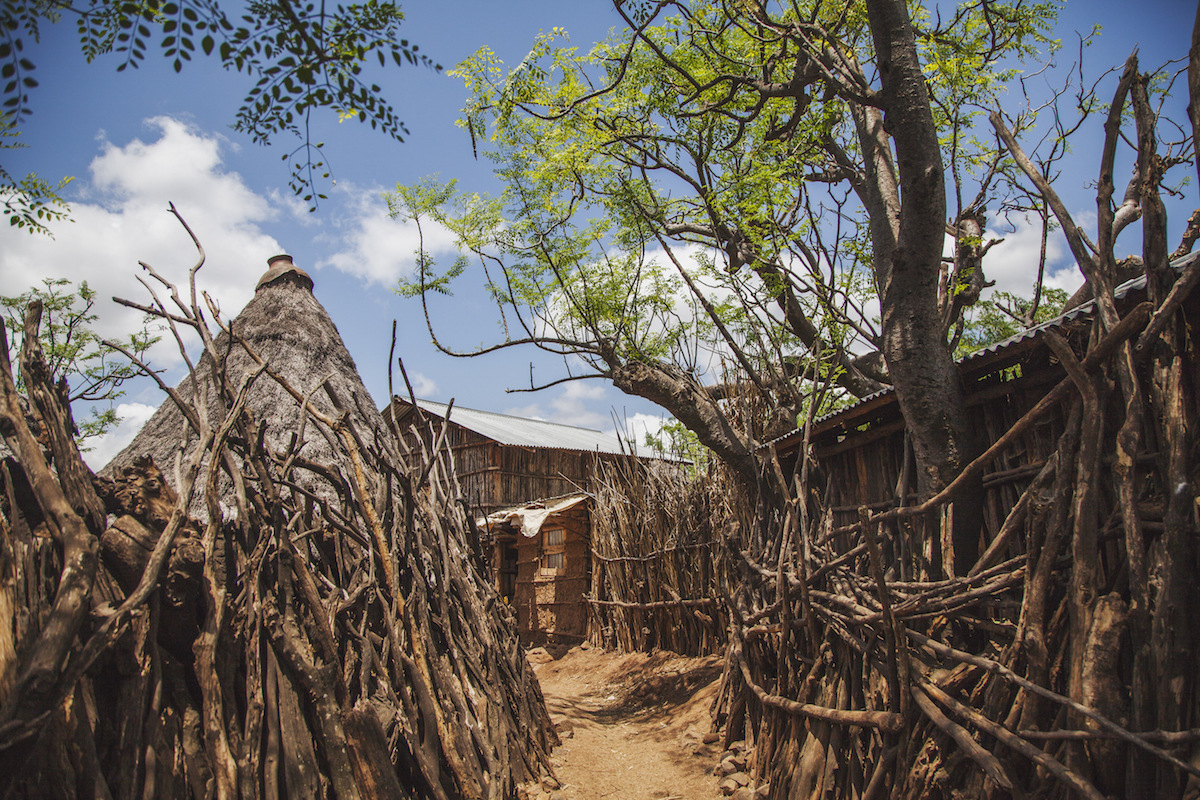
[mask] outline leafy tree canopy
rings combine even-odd
[[[255,143],[266,143],[282,133],[297,136],[302,143],[282,158],[289,163],[291,189],[314,209],[319,198],[318,182],[330,176],[320,152],[323,144],[309,139],[308,125],[312,112],[325,107],[370,124],[398,142],[408,132],[379,86],[369,82],[362,71],[368,62],[437,66],[398,33],[403,16],[398,4],[385,0],[337,5],[290,0],[251,0],[237,17],[215,0],[1,0],[0,5],[0,136],[13,137],[22,118],[32,112],[31,91],[38,86],[28,45],[39,40],[42,25],[69,18],[75,21],[82,51],[89,61],[110,53],[118,58],[118,71],[137,67],[158,49],[177,72],[196,55],[216,56],[226,69],[247,74],[254,81],[236,114],[235,130],[249,134]],[[59,195],[66,181],[54,185],[33,175],[17,181],[0,168],[0,192],[5,196],[5,212],[11,225],[47,233],[44,222],[65,217],[68,207]]]
[[[701,375],[720,356],[775,399],[790,425],[815,397],[863,396],[892,383],[879,311],[892,303],[894,254],[904,211],[899,190],[906,168],[896,124],[898,104],[882,86],[870,10],[894,12],[893,2],[797,3],[661,2],[616,2],[629,27],[585,53],[570,45],[560,28],[541,35],[524,61],[508,70],[487,47],[454,69],[471,94],[461,123],[506,183],[501,198],[455,193],[447,186],[405,206],[404,216],[437,221],[457,233],[463,250],[480,262],[504,322],[503,341],[476,352],[530,342],[568,356],[569,377],[600,374],[621,388],[663,403],[691,429],[721,427],[711,407],[723,390]],[[944,353],[986,285],[983,272],[985,203],[998,210],[1032,207],[994,136],[978,130],[979,112],[994,108],[1025,60],[1058,47],[1049,34],[1059,3],[970,0],[947,14],[921,3],[908,3],[927,101],[914,100],[930,117],[953,200],[947,232],[959,245],[952,264],[919,279]],[[439,274],[423,252],[421,270],[405,292],[447,291],[464,264]],[[729,432],[697,430],[710,447]],[[941,250],[941,227],[935,227],[933,246]],[[838,388],[825,394],[817,387],[830,381]],[[728,445],[727,455],[751,444]]]

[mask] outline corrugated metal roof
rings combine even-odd
[[[1019,343],[1033,339],[1045,331],[1058,328],[1073,320],[1092,315],[1095,307],[1095,300],[1090,300],[1056,318],[1032,327],[1011,337],[992,344],[971,353],[961,359],[960,363],[967,365],[974,361],[1010,348]],[[1114,288],[1114,299],[1121,299],[1133,291],[1145,289],[1147,277],[1143,274]],[[1173,269],[1182,270],[1198,257],[1200,253],[1191,253],[1171,263]]]
[[[1000,354],[1025,342],[1035,339],[1046,331],[1060,328],[1074,320],[1091,316],[1095,307],[1095,300],[1090,300],[1058,317],[1027,329],[1013,336],[986,346],[959,359],[961,365],[969,367],[976,362]],[[840,416],[848,414],[895,391],[891,386],[860,399],[849,407],[821,416],[813,421],[814,427]],[[1133,291],[1145,289],[1147,277],[1143,274],[1114,288],[1114,299],[1121,299]],[[1200,256],[1198,252],[1185,255],[1170,264],[1173,269],[1182,270]],[[801,427],[767,443],[763,447],[781,444],[803,433]]]
[[[450,414],[450,420],[454,423],[502,444],[508,445],[607,453],[621,455],[627,454],[616,437],[595,430],[477,410],[455,405]],[[447,404],[417,399],[417,405],[426,412],[442,417],[446,414]],[[408,405],[410,401],[397,397],[398,401]]]

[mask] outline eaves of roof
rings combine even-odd
[[[1062,329],[1074,321],[1088,319],[1094,314],[1095,300],[1090,300],[1053,319],[1027,329],[1013,336],[986,346],[961,358],[959,364],[964,372],[979,375],[986,374],[1000,362],[1020,351],[1032,347],[1045,332]],[[815,436],[831,428],[868,415],[890,402],[895,390],[891,386],[860,399],[849,407],[821,416],[813,421],[811,436]],[[1143,274],[1114,288],[1114,298],[1119,300],[1134,292],[1145,289],[1147,277]],[[773,447],[786,449],[803,435],[803,428],[799,428],[762,445],[763,448]],[[1173,269],[1182,270],[1200,256],[1198,252],[1185,255],[1170,264]]]
[[[450,412],[451,422],[504,445],[604,453],[618,455],[630,455],[616,437],[595,430],[483,411],[455,405]],[[417,405],[423,410],[440,418],[445,417],[449,405],[417,398]],[[409,407],[409,400],[397,397],[397,401]]]

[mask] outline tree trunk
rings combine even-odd
[[[613,367],[609,375],[615,386],[625,392],[651,400],[665,408],[690,430],[726,464],[752,496],[757,493],[758,462],[752,451],[753,444],[748,437],[734,429],[727,416],[699,383],[677,367],[663,364],[652,366],[636,362]]]
[[[887,148],[884,130],[894,142],[899,183],[883,173],[889,159],[868,157],[868,181],[884,208],[872,209],[872,231],[882,315],[882,349],[912,441],[918,468],[918,487],[924,498],[945,487],[970,460],[975,448],[966,413],[960,375],[945,340],[937,306],[946,209],[944,178],[939,145],[907,7],[902,0],[873,0],[866,4],[879,64],[884,119],[877,125],[863,124],[877,118],[872,108],[860,114],[860,137],[868,154]],[[980,518],[979,503],[955,502],[954,541],[956,571],[964,573],[975,561]],[[965,501],[982,491],[982,482],[973,482],[955,498]]]

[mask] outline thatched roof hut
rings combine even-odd
[[[278,255],[268,260],[268,269],[258,281],[255,296],[227,326],[244,342],[324,412],[337,417],[331,398],[348,411],[368,447],[389,434],[382,418],[365,387],[332,319],[313,294],[313,281],[305,271],[295,266],[290,255]],[[295,453],[300,467],[307,463],[329,465],[341,451],[326,438],[328,431],[302,420],[298,405],[277,382],[263,377],[257,381],[246,404],[254,417],[266,426],[266,441],[275,451]],[[176,456],[184,457],[197,438],[174,401],[167,399],[132,441],[101,472],[113,477],[146,455],[174,482]],[[229,347],[230,334],[222,331],[216,339],[217,352],[228,353],[226,371],[232,393],[255,365],[243,347]],[[195,379],[205,386],[209,409],[219,408],[212,379],[212,360],[206,352],[196,366]],[[176,388],[186,401],[193,399],[192,378],[185,378]],[[191,506],[198,515],[203,515],[202,499]],[[229,484],[226,477],[221,492],[223,499]]]
[[[103,487],[114,522],[101,541],[101,558],[123,568],[113,574],[123,591],[137,591],[150,576],[163,576],[157,640],[173,663],[159,672],[175,684],[161,689],[163,723],[145,721],[147,681],[133,672],[143,695],[129,693],[115,665],[96,682],[118,687],[85,702],[98,708],[96,731],[147,730],[157,764],[183,771],[185,779],[161,779],[159,797],[235,796],[241,786],[257,796],[367,798],[487,798],[515,800],[518,785],[553,769],[547,753],[557,741],[538,686],[518,641],[516,623],[479,569],[472,527],[452,474],[449,451],[407,453],[376,410],[333,323],[312,293],[312,279],[283,256],[272,259],[251,303],[208,344],[193,373],[106,469],[118,479]],[[206,498],[193,495],[190,510],[207,521],[182,531],[173,496],[163,512],[163,484],[139,458],[152,456],[184,492],[209,480]],[[109,736],[94,748],[103,764],[122,764],[119,780],[134,775],[148,744]],[[205,712],[201,745],[184,748],[174,730],[200,708]],[[182,312],[197,330],[207,326],[195,304]],[[205,441],[190,429],[204,406],[209,419],[197,422]],[[112,796],[136,794],[117,781]],[[188,467],[171,476],[181,453]],[[44,796],[32,779],[27,797]]]

